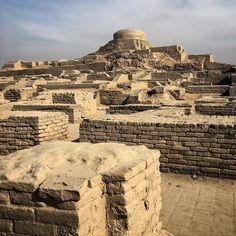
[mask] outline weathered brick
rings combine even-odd
[[[0,232],[6,232],[4,233],[11,232],[13,231],[13,223],[12,221],[0,219]]]
[[[79,222],[79,221],[77,213],[75,211],[65,210],[58,210],[51,208],[53,209],[36,209],[36,219],[39,223],[40,222],[51,224],[62,225],[60,226],[77,227]]]
[[[28,208],[19,207],[11,206],[5,206],[1,205],[0,208],[0,218],[5,219],[18,220],[22,220],[33,221],[35,217],[34,216],[34,209]]]
[[[48,225],[35,223],[24,221],[15,221],[14,224],[14,232],[26,235],[44,236],[50,236],[55,235],[55,231],[56,231],[55,227],[52,225]]]

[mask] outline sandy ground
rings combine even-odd
[[[161,184],[162,194],[161,192],[163,205],[161,212],[161,220],[163,224],[163,228],[168,232],[173,234],[176,236],[236,236],[236,181],[231,180],[211,178],[203,179],[194,179],[190,176],[186,175],[171,174],[161,173],[162,180]]]

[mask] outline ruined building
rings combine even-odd
[[[167,235],[181,236],[186,235],[235,235],[236,158],[236,65],[215,62],[212,54],[189,55],[181,45],[152,45],[143,31],[135,29],[123,29],[114,33],[113,39],[97,50],[81,58],[67,60],[27,62],[22,60],[13,60],[6,63],[0,71],[0,234],[5,236],[22,235],[43,236],[60,235],[130,235],[134,236]]]

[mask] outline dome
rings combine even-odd
[[[136,29],[124,29],[120,30],[114,33],[113,38],[116,42],[116,40],[125,39],[135,39],[142,40],[146,41],[147,39],[145,33],[143,31]]]

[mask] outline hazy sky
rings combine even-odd
[[[226,62],[236,64],[236,0],[83,0],[0,0],[0,65],[11,59],[33,60],[69,58],[78,58],[96,50],[101,46],[111,39],[114,32],[122,28],[138,28],[144,31],[151,42],[155,46],[179,44],[184,46],[187,53],[214,53],[216,61]]]

